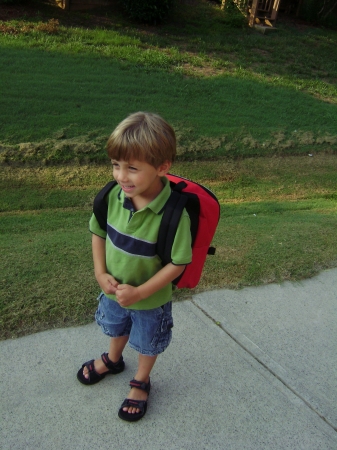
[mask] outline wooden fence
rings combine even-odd
[[[247,16],[248,20],[250,26],[260,25],[265,26],[272,27],[276,19],[280,3],[280,0],[233,0],[235,4],[242,13]],[[226,2],[227,0],[222,0],[222,8],[225,8]]]

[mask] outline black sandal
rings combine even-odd
[[[145,401],[135,400],[126,398],[123,402],[119,410],[118,414],[119,418],[120,418],[126,421],[132,422],[140,420],[145,414],[147,410],[147,400]],[[143,390],[149,394],[151,386],[150,379],[148,383],[138,381],[134,379],[130,381],[130,386]],[[133,407],[141,410],[137,413],[130,413],[126,411],[122,411],[124,407]]]
[[[120,357],[119,361],[113,363],[109,358],[107,353],[102,353],[101,358],[108,370],[100,375],[95,369],[94,364],[94,360],[87,361],[83,364],[81,369],[78,371],[77,376],[78,379],[82,384],[89,385],[95,384],[104,379],[107,374],[117,374],[123,371],[125,367],[125,364],[123,360],[123,356]],[[83,374],[83,370],[86,366],[88,370],[88,379]]]

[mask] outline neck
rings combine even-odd
[[[158,177],[157,183],[155,183],[149,192],[144,193],[131,199],[134,206],[135,210],[139,210],[145,207],[157,197],[160,193],[164,187],[164,186],[160,178]]]

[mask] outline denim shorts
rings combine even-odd
[[[170,301],[161,307],[149,310],[136,310],[126,309],[120,306],[118,302],[110,299],[102,293],[98,296],[99,304],[95,316],[96,322],[100,325],[103,332],[110,337],[114,337],[129,336],[129,346],[138,352],[145,355],[154,356],[163,352],[168,346],[171,340],[173,323],[172,312],[172,302]]]

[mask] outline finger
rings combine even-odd
[[[109,278],[108,280],[109,284],[116,288],[118,284],[117,285],[117,281],[113,278]]]
[[[123,290],[127,288],[127,285],[125,284],[118,284],[117,287],[118,290]]]

